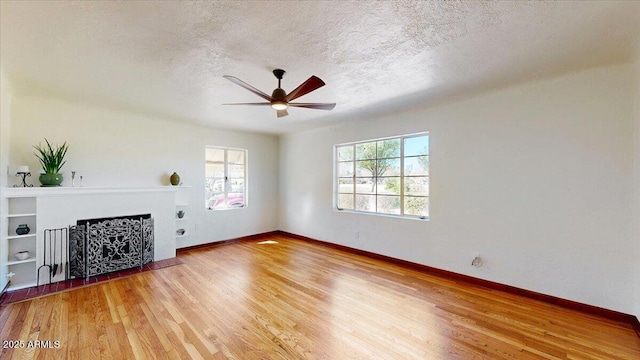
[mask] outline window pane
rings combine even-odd
[[[376,184],[375,182],[372,178],[368,177],[370,178],[356,178],[356,193],[363,194],[375,194],[376,188]]]
[[[227,194],[227,207],[230,208],[237,208],[244,207],[245,204],[244,193],[240,192],[231,192]]]
[[[354,149],[353,145],[349,145],[349,146],[338,147],[337,150],[338,157],[338,161],[352,161],[354,156]]]
[[[220,163],[224,163],[224,149],[210,148],[206,148],[206,159],[207,163],[213,162]]]
[[[377,199],[377,212],[381,213],[394,214],[400,214],[400,196],[393,196],[379,195]]]
[[[241,150],[228,150],[227,153],[227,160],[229,164],[244,164],[244,160],[245,152]]]
[[[212,209],[226,209],[225,194],[223,193],[220,194],[216,194],[209,197],[208,196],[207,203],[207,208]]]
[[[220,194],[224,193],[224,191],[225,183],[224,178],[214,177],[207,177],[206,180],[206,189],[208,193],[210,193],[211,196]]]
[[[207,163],[206,166],[206,176],[209,177],[216,177],[223,178],[224,176],[224,164],[222,163]]]
[[[374,160],[365,160],[363,161],[356,161],[356,176],[361,177],[370,177],[374,175],[376,170],[376,161]]]
[[[244,193],[244,179],[229,179],[227,183],[228,191],[231,193]]]
[[[386,177],[384,178],[379,178],[378,184],[378,194],[399,195],[400,193],[400,177]]]
[[[215,203],[218,198],[222,197],[224,201],[224,185],[225,187],[224,178],[224,149],[205,148],[205,155],[206,159],[205,168],[205,205],[209,207]]]
[[[408,215],[422,216],[429,217],[428,205],[429,207],[429,198],[425,197],[419,197],[405,196],[404,199],[405,202],[404,207],[404,213]]]
[[[225,199],[225,194],[223,193],[215,195],[209,198],[207,202],[207,207],[210,209],[216,209],[239,208],[245,206],[245,198],[243,192],[229,192]]]
[[[387,158],[400,157],[400,139],[391,139],[389,140],[383,140],[377,142],[377,158]]]
[[[228,177],[231,178],[241,179],[244,178],[244,165],[238,164],[230,164],[232,163],[228,164],[228,173],[229,171]]]
[[[356,160],[376,159],[376,142],[369,142],[367,143],[357,144],[356,147]]]
[[[353,209],[354,207],[354,196],[351,194],[342,194],[338,195],[338,205],[337,203],[338,208],[345,209]]]
[[[427,156],[419,156],[415,157],[409,157],[405,158],[404,163],[404,176],[415,175],[428,175],[429,157]]]
[[[376,204],[376,196],[374,195],[356,195],[356,210],[363,211],[375,212]]]
[[[408,156],[427,155],[429,154],[429,137],[425,135],[426,136],[419,136],[415,137],[405,138],[404,143],[404,157]]]
[[[353,176],[353,162],[342,162],[338,164],[338,176],[341,177],[346,177]]]
[[[353,178],[340,178],[338,184],[338,192],[341,193],[353,193],[354,188],[353,185]]]
[[[405,177],[405,195],[416,196],[429,196],[429,177]]]
[[[377,160],[377,166],[376,170],[378,176],[400,176],[400,158],[395,159],[387,159]]]
[[[205,192],[205,206],[210,208],[209,204],[210,200],[222,194],[224,197],[224,179],[222,179],[211,177],[207,177],[205,180],[205,186],[204,184]]]
[[[215,180],[209,178],[224,178],[224,149],[206,148],[205,151],[206,158],[205,173],[208,181],[210,181],[209,188],[213,187],[213,181]]]

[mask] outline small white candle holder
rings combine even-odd
[[[22,183],[18,185],[19,184],[12,186],[15,187],[33,187],[33,185],[30,185],[26,183],[26,177],[30,177],[31,175],[30,170],[29,172],[29,167],[23,165],[18,167],[16,174],[16,176],[20,176],[22,181]]]

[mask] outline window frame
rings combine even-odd
[[[219,211],[241,209],[248,207],[248,149],[218,146],[205,145],[205,210]],[[224,207],[219,208],[211,207],[209,205],[210,199],[206,199],[207,195],[206,184],[209,179],[207,175],[207,166],[209,163],[206,153],[208,149],[220,150],[224,151],[223,161],[224,181],[224,187],[223,191],[224,199]],[[244,157],[243,168],[243,175],[242,179],[243,183],[243,191],[242,189],[243,202],[242,206],[231,206],[228,204],[229,200],[229,195],[231,186],[229,181],[237,178],[230,178],[228,152],[230,151],[243,152]]]
[[[424,220],[428,221],[430,217],[430,135],[428,131],[423,132],[365,140],[334,145],[334,177],[333,206],[336,211],[379,216],[384,216],[407,219]],[[370,160],[377,162],[386,159],[399,159],[399,173],[397,176],[393,175],[382,175],[372,174],[371,178],[376,189],[369,194],[364,194],[357,191],[358,178],[364,178],[367,176],[358,176],[358,172],[357,161]],[[399,177],[398,194],[400,205],[399,214],[378,212],[378,202],[380,196],[386,196],[388,195],[378,193],[379,179],[389,178],[393,177]],[[405,156],[405,139],[427,136],[427,145],[426,154],[422,155],[411,155]],[[405,175],[405,162],[406,158],[415,158],[421,156],[427,156],[426,175]],[[426,195],[406,195],[407,191],[405,187],[406,180],[412,177],[427,177]],[[426,199],[426,215],[415,215],[405,213],[405,203],[406,197]],[[382,141],[388,141],[390,140],[398,140],[400,144],[399,153],[398,157],[392,156],[383,157],[378,154],[378,143]],[[376,143],[376,154],[374,159],[357,159],[357,144]],[[368,195],[375,196],[375,202],[376,206],[374,210],[357,210],[357,195]],[[339,160],[339,149],[344,148],[349,146],[353,146],[353,155],[351,160]],[[353,195],[353,209],[349,208],[340,208],[340,195]],[[340,181],[349,178],[353,185],[352,193],[340,193]],[[341,172],[340,165],[352,161],[351,176],[341,176]]]

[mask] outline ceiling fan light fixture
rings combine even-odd
[[[271,107],[276,110],[285,110],[288,108],[288,104],[286,103],[288,102],[275,100],[271,102]]]

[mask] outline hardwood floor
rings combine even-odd
[[[134,359],[405,359],[640,359],[640,339],[628,325],[510,294],[460,283],[381,261],[274,234],[267,238],[193,250],[180,254],[183,264],[4,306],[0,311],[0,338],[4,347],[22,344],[22,349],[2,348],[0,354],[1,359]]]

